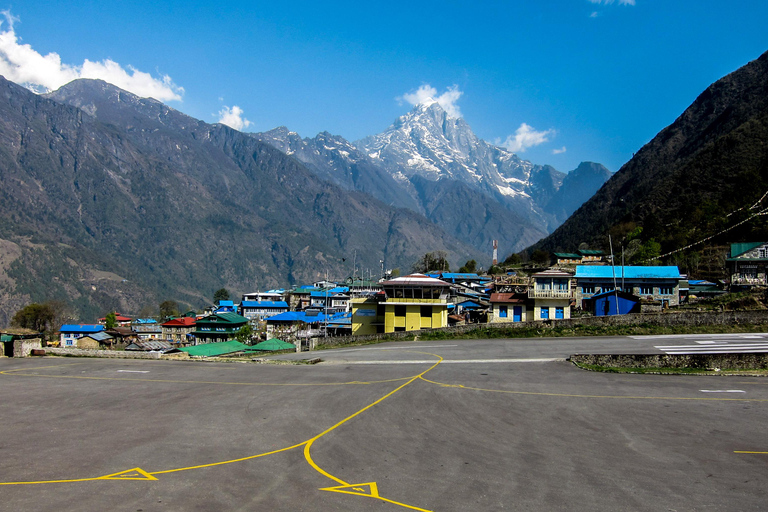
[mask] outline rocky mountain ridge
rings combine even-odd
[[[77,80],[44,97],[0,78],[0,321],[3,325],[14,311],[29,302],[56,299],[69,303],[76,319],[91,320],[110,310],[136,314],[168,298],[196,307],[209,303],[212,292],[224,286],[234,294],[313,280],[326,274],[342,278],[353,273],[351,254],[356,253],[357,271],[380,268],[382,258],[389,267],[408,267],[427,251],[445,250],[457,264],[471,258],[481,260],[483,255],[406,208],[394,208],[362,192],[346,190],[319,178],[297,160],[254,138],[221,125],[208,125],[153,100],[140,98],[98,80]]]
[[[322,133],[313,139],[303,138],[284,127],[253,135],[301,161],[321,177],[349,189],[362,190],[390,204],[407,208],[422,214],[448,232],[484,251],[490,250],[493,239],[508,250],[518,250],[545,236],[597,190],[612,173],[599,164],[585,163],[583,167],[593,170],[574,172],[570,178],[550,166],[535,165],[502,148],[490,144],[477,137],[463,118],[451,118],[435,101],[416,106],[380,134],[352,143],[339,136]],[[369,181],[364,183],[359,176],[364,174]]]
[[[612,236],[615,246],[631,244],[638,246],[643,259],[669,253],[668,261],[695,275],[708,246],[745,241],[763,241],[768,239],[768,223],[765,215],[768,211],[768,104],[768,51],[758,58],[712,84],[670,125],[662,130],[647,144],[561,226],[550,235],[529,249],[571,252],[583,243],[595,247],[608,248],[608,235]]]

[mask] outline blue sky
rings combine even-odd
[[[768,51],[768,1],[589,0],[440,2],[278,2],[120,1],[26,1],[7,5],[0,29],[0,74],[42,92],[79,76],[102,77],[141,95],[154,95],[176,109],[207,122],[216,122],[228,115],[228,123],[247,131],[265,131],[283,124],[307,138],[325,130],[353,141],[383,131],[395,118],[407,112],[420,93],[432,92],[461,114],[480,138],[515,149],[522,158],[569,172],[582,161],[597,161],[616,171],[644,144],[676,118],[708,85]]]

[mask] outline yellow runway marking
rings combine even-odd
[[[224,461],[160,471],[148,472],[138,467],[101,477],[77,479],[18,482],[0,482],[0,486],[7,485],[30,485],[34,484],[67,483],[107,480],[157,481],[156,475],[165,474],[224,465],[249,460],[292,450],[303,446],[304,458],[314,470],[341,485],[318,490],[337,492],[373,498],[405,508],[422,512],[431,512],[431,511],[402,503],[380,496],[376,482],[360,484],[350,484],[324,470],[314,462],[309,451],[314,442],[361,414],[382,402],[435,368],[444,359],[436,354],[429,354],[439,359],[426,370],[415,376],[388,380],[364,382],[355,381],[339,383],[297,384],[273,384],[167,380],[76,376],[64,376],[29,374],[15,374],[15,376],[26,376],[41,377],[150,382],[211,384],[259,386],[282,386],[286,385],[301,386],[362,385],[406,381],[392,391],[340,421],[305,442],[265,453]],[[0,374],[9,375],[5,371]]]
[[[679,397],[615,395],[593,395],[579,394],[557,393],[536,392],[505,390],[478,388],[467,386],[460,384],[451,384],[438,382],[427,379],[423,377],[418,377],[426,382],[443,387],[456,388],[477,391],[508,394],[556,397],[579,398],[602,399],[619,399],[642,400],[680,400],[703,401],[723,401],[756,402],[768,402],[768,399],[733,398],[701,397]]]
[[[734,453],[741,454],[768,454],[768,452],[764,451],[734,451]]]

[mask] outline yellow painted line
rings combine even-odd
[[[444,359],[436,354],[428,354],[439,358],[436,362],[426,370],[408,380],[408,381],[382,397],[351,415],[307,441],[304,450],[304,455],[309,465],[322,475],[341,484],[341,487],[350,487],[351,485],[339,478],[332,475],[318,466],[311,457],[310,449],[315,440],[319,439],[364,412],[385,400],[424,375],[433,369]],[[431,511],[398,502],[379,496],[378,491],[373,481],[370,494],[363,494],[364,490],[360,492],[345,492],[351,494],[362,495],[373,498],[406,508],[423,512],[431,512]],[[331,490],[326,488],[320,490]],[[344,492],[346,491],[333,491],[336,492]]]
[[[303,445],[307,443],[305,442],[295,445],[259,454],[236,459],[186,467],[160,471],[150,472],[149,475],[155,475],[171,473],[190,470],[205,468],[229,464],[253,459],[291,450]]]
[[[438,361],[419,374],[411,377],[381,381],[363,382],[355,381],[347,383],[323,384],[293,384],[302,386],[325,385],[365,384],[393,382],[408,380],[390,392],[306,441],[295,445],[255,455],[212,463],[160,471],[148,472],[138,467],[128,470],[99,477],[79,479],[39,481],[31,482],[0,482],[0,485],[24,485],[52,483],[68,483],[103,480],[135,480],[148,481],[157,480],[156,475],[206,468],[240,462],[288,451],[302,446],[305,459],[313,469],[324,476],[336,482],[341,485],[334,488],[319,489],[324,490],[370,497],[402,507],[422,512],[431,512],[431,511],[402,503],[380,496],[375,482],[364,484],[350,484],[324,470],[313,461],[310,451],[312,444],[316,441],[359,415],[375,406],[418,379],[436,367],[444,359],[436,354],[428,354],[438,357]],[[31,375],[17,374],[21,376],[35,376],[57,378],[74,378],[104,380],[181,383],[222,384],[218,382],[194,381],[182,381],[96,377]],[[254,383],[222,383],[233,385],[270,385]],[[367,494],[364,490],[367,484],[369,490]],[[341,490],[346,487],[352,490]]]
[[[764,451],[734,451],[734,453],[741,454],[768,454],[768,452]]]
[[[25,377],[37,377],[57,379],[68,379],[91,380],[114,381],[145,382],[158,383],[183,384],[212,384],[238,386],[253,386],[276,387],[286,386],[297,387],[326,386],[353,385],[364,385],[402,381],[412,378],[408,377],[367,382],[359,381],[324,383],[286,383],[282,384],[266,383],[215,381],[178,380],[164,379],[150,379],[115,377],[78,376],[64,375],[21,374],[14,374],[14,376]]]
[[[443,387],[458,388],[469,390],[478,391],[509,394],[558,397],[577,398],[604,399],[656,400],[679,400],[702,401],[713,401],[768,402],[768,399],[732,398],[719,398],[713,397],[709,398],[699,397],[674,397],[652,396],[595,395],[579,394],[555,393],[535,392],[504,390],[479,388],[467,386],[460,384],[452,384],[442,383],[430,380],[423,377],[418,377],[426,382]]]
[[[53,363],[46,366],[37,367],[29,368],[21,368],[17,369],[0,371],[0,374],[5,375],[10,375],[14,372],[36,370],[43,369],[56,368],[84,364],[86,363],[79,362],[77,363],[61,364],[57,364]]]

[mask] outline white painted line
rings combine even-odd
[[[117,372],[132,373],[149,373],[149,371],[128,370],[117,370]]]
[[[478,364],[501,363],[532,363],[555,362],[565,361],[565,358],[540,358],[538,359],[487,359],[465,360],[444,360],[439,363],[442,364]],[[406,364],[433,364],[437,362],[436,360],[380,360],[376,361],[325,361],[325,363],[336,364],[359,365],[366,365],[389,364],[393,365]]]
[[[745,393],[745,391],[741,390],[700,390],[701,392],[708,393]]]
[[[768,337],[768,333],[722,333],[718,334],[690,334],[668,335],[641,335],[627,336],[632,339],[674,339],[697,338],[721,338],[725,339],[751,338],[764,338]]]
[[[739,343],[719,344],[702,346],[700,345],[683,345],[661,346],[655,346],[655,348],[662,350],[678,350],[687,349],[699,351],[714,349],[718,350],[725,349],[748,349],[753,348],[757,349],[764,348],[768,348],[768,343],[760,342],[762,343]]]
[[[696,341],[696,343],[701,344],[706,344],[708,345],[717,344],[720,342],[714,341]]]

